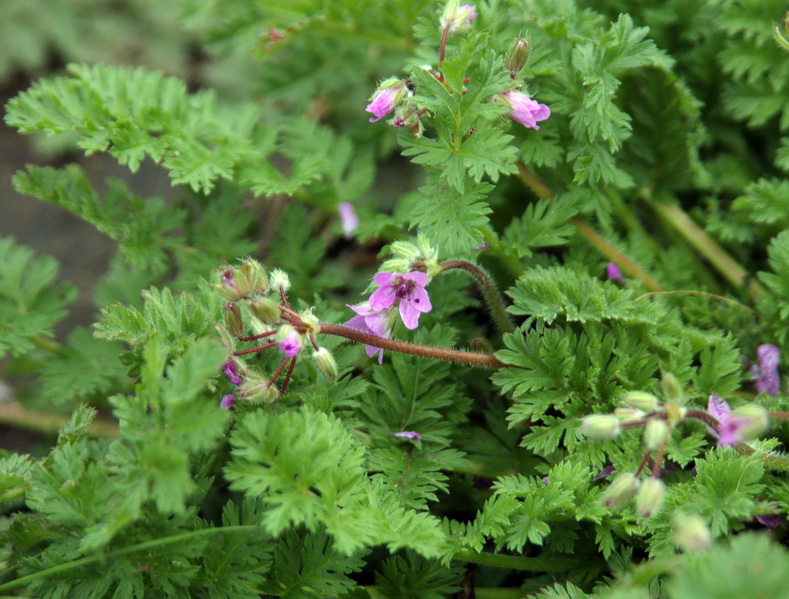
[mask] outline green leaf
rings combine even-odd
[[[457,592],[463,570],[457,567],[451,568],[443,566],[436,560],[429,560],[418,556],[411,552],[406,552],[405,557],[399,556],[391,557],[382,563],[381,570],[376,572],[376,588],[389,599],[409,599],[416,596],[422,599],[442,599]]]
[[[39,339],[52,337],[54,325],[66,315],[66,307],[76,298],[76,289],[69,284],[55,283],[59,266],[56,260],[47,256],[35,258],[32,251],[22,246],[16,245],[12,239],[0,237],[0,358],[10,351],[15,356],[20,356],[32,350]]]

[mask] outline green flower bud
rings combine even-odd
[[[264,267],[258,261],[251,258],[247,258],[243,262],[241,266],[236,272],[236,282],[239,292],[245,297],[254,294],[260,294],[265,293],[267,286],[267,278]]]
[[[262,297],[247,302],[247,304],[253,315],[263,323],[268,324],[272,324],[279,320],[280,314],[280,310],[277,303],[268,298]]]
[[[709,549],[712,544],[712,535],[704,519],[697,515],[690,515],[679,512],[674,515],[674,539],[679,548],[688,553],[703,551]]]
[[[257,404],[271,402],[277,399],[279,392],[275,385],[268,386],[268,381],[255,375],[249,375],[235,397]]]
[[[627,393],[622,398],[620,403],[626,406],[649,412],[655,411],[658,408],[659,404],[657,397],[649,393],[642,391],[632,391]]]
[[[635,408],[627,407],[619,407],[614,410],[614,414],[619,420],[621,424],[629,424],[643,419],[646,414],[644,411]]]
[[[650,518],[660,510],[665,496],[665,487],[661,480],[657,478],[650,478],[643,482],[636,496],[636,512],[638,516],[645,518]]]
[[[313,307],[300,314],[302,321],[309,329],[311,331],[315,334],[320,333],[320,326],[318,318],[312,313]]]
[[[759,404],[747,404],[738,407],[732,410],[730,418],[735,419],[738,423],[742,417],[744,423],[737,428],[740,437],[745,441],[757,438],[769,427],[769,418],[767,410]]]
[[[685,403],[685,399],[683,395],[683,389],[676,376],[671,373],[664,373],[661,383],[664,395],[667,401],[675,404],[682,405]]]
[[[507,51],[504,58],[504,67],[511,72],[513,76],[522,70],[526,63],[530,48],[530,43],[528,39],[524,38],[517,38],[511,45]]]
[[[411,265],[413,260],[405,258],[392,258],[383,262],[378,272],[401,273],[406,273],[412,271]]]
[[[401,258],[411,261],[411,262],[419,260],[421,255],[419,249],[412,243],[404,241],[394,241],[390,247],[392,255]]]
[[[631,473],[623,473],[616,478],[601,495],[601,501],[608,507],[615,510],[620,510],[627,506],[630,501],[631,501],[638,491],[641,482]]]
[[[773,35],[775,40],[781,49],[789,52],[789,11],[785,17],[783,24],[783,28],[780,28],[779,25],[773,25]]]
[[[335,381],[338,375],[338,368],[335,360],[330,351],[325,348],[321,347],[317,351],[313,352],[312,356],[320,369],[326,377],[333,381]]]
[[[590,439],[601,440],[612,439],[618,436],[621,431],[619,419],[616,416],[608,414],[595,414],[585,418],[582,422],[581,427],[583,434]]]
[[[244,329],[242,318],[237,305],[233,303],[226,303],[223,307],[223,312],[226,325],[228,332],[233,336],[238,336],[242,334]]]
[[[655,450],[662,445],[666,438],[669,430],[668,426],[665,420],[653,418],[648,421],[644,430],[644,443],[648,450]]]

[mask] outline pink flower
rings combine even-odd
[[[432,306],[425,288],[428,281],[427,275],[419,271],[414,271],[406,274],[378,273],[375,277],[375,283],[380,287],[370,295],[369,305],[374,310],[381,310],[393,307],[399,301],[399,312],[405,326],[409,329],[417,328],[420,314],[432,310]]]
[[[713,393],[709,396],[708,405],[708,413],[714,417],[720,422],[717,431],[708,426],[709,432],[718,439],[718,445],[723,446],[735,445],[744,442],[744,438],[741,431],[752,422],[744,416],[732,415],[730,407],[726,401],[715,393]]]
[[[299,352],[301,348],[301,341],[296,331],[290,331],[280,343],[277,347],[289,358],[294,358]]]
[[[607,276],[608,280],[616,280],[625,281],[624,277],[619,269],[615,263],[609,262],[607,265]]]
[[[464,31],[469,27],[471,22],[477,15],[475,5],[466,5],[458,6],[456,3],[448,2],[443,13],[440,21],[441,29],[448,29],[448,34],[452,34]]]
[[[756,384],[757,389],[760,393],[766,391],[771,395],[776,395],[780,387],[780,377],[777,370],[780,356],[780,350],[777,346],[770,344],[762,344],[757,348],[758,370],[758,378]]]
[[[352,306],[347,304],[345,305],[358,314],[344,324],[346,326],[362,332],[368,334],[388,339],[391,331],[389,329],[390,313],[390,309],[373,310],[367,302],[358,306]],[[383,349],[366,344],[365,348],[368,356],[373,357],[379,353],[378,363],[381,364],[383,359]]]
[[[539,103],[531,99],[528,95],[512,90],[500,94],[500,96],[513,110],[509,111],[509,116],[527,128],[539,129],[536,123],[545,120],[550,117],[551,112],[547,105]]]
[[[346,238],[350,238],[358,226],[359,220],[351,203],[347,202],[339,203],[338,210],[339,216],[343,232]]]
[[[229,394],[222,397],[220,404],[221,408],[229,409],[233,407],[233,401],[236,397],[232,394]]]
[[[236,369],[235,362],[229,361],[224,363],[222,367],[222,372],[225,374],[232,384],[236,385],[240,385],[241,381],[237,374]]]
[[[365,110],[375,115],[375,117],[368,120],[371,122],[376,122],[393,111],[395,107],[399,102],[403,95],[404,86],[403,82],[397,79],[388,79],[381,84],[371,98],[371,102],[367,106]]]

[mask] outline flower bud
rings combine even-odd
[[[396,241],[391,244],[390,249],[393,256],[406,259],[412,262],[420,260],[421,252],[413,243],[402,241]],[[412,270],[409,267],[408,270]]]
[[[601,496],[601,500],[604,505],[612,509],[617,510],[623,509],[632,499],[636,494],[640,485],[640,481],[631,473],[623,473],[616,478],[607,488]]]
[[[661,419],[653,418],[648,421],[644,430],[644,443],[647,449],[651,450],[655,450],[662,445],[666,438],[669,430],[667,423]]]
[[[690,515],[679,512],[674,515],[674,540],[681,550],[687,553],[703,551],[710,548],[712,544],[712,535],[705,521],[699,516],[694,514]]]
[[[738,424],[737,429],[740,436],[743,441],[751,440],[759,436],[768,428],[769,422],[768,414],[766,409],[760,405],[756,404],[747,404],[733,409],[731,413],[731,419],[735,420]]]
[[[682,387],[675,375],[671,373],[664,373],[661,384],[665,398],[669,402],[681,405],[685,403]]]
[[[338,375],[338,368],[335,360],[330,351],[325,348],[320,347],[317,351],[313,352],[312,356],[319,368],[328,379],[335,381]]]
[[[649,518],[658,512],[662,505],[665,495],[665,487],[661,480],[657,478],[650,478],[643,482],[636,496],[636,512],[638,516],[645,518]]]
[[[659,403],[657,397],[649,393],[642,391],[630,391],[623,396],[620,403],[626,406],[649,412],[655,411],[658,407]]]
[[[255,317],[263,323],[270,324],[277,322],[280,316],[280,310],[277,303],[268,298],[262,297],[249,301],[247,304],[250,310]]]
[[[302,321],[314,335],[320,332],[320,324],[318,319],[312,312],[313,308],[303,311],[300,315]]]
[[[226,325],[228,332],[233,336],[238,336],[242,334],[244,329],[243,322],[241,315],[236,304],[232,303],[226,303],[223,307],[223,312]]]
[[[229,266],[225,266],[219,271],[220,283],[214,285],[214,287],[226,300],[235,301],[243,297],[239,292],[235,282],[235,270]]]
[[[789,12],[787,12],[784,20],[782,29],[777,25],[773,25],[773,36],[779,47],[789,52]]]
[[[289,278],[286,272],[280,269],[275,269],[271,272],[270,279],[270,285],[279,292],[286,293],[289,289],[291,285]]]
[[[442,30],[447,29],[449,34],[460,32],[469,28],[471,22],[476,16],[476,6],[468,5],[459,6],[459,0],[449,0],[446,5],[440,20],[440,25]]]
[[[268,381],[258,376],[250,375],[240,388],[236,395],[236,399],[242,399],[256,404],[273,401],[278,398],[279,392],[275,385],[268,385]]]
[[[296,330],[291,327],[286,325],[281,328],[277,337],[281,339],[277,348],[288,358],[293,358],[297,356],[301,349],[302,345],[301,335],[298,334]]]
[[[507,51],[504,58],[504,65],[506,69],[510,71],[513,77],[522,70],[526,63],[530,48],[530,43],[528,39],[524,38],[517,38],[511,45]]]
[[[241,266],[236,272],[236,285],[243,298],[253,294],[260,294],[265,293],[267,286],[267,279],[264,267],[258,261],[251,258],[247,258],[243,262]]]
[[[619,420],[621,424],[629,424],[643,419],[646,414],[644,411],[635,408],[625,407],[619,407],[614,410],[614,414]]]
[[[621,432],[619,419],[616,416],[608,414],[595,414],[585,418],[582,422],[581,427],[583,434],[590,439],[603,440],[616,438]]]

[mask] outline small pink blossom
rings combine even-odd
[[[508,113],[511,118],[528,128],[539,129],[537,122],[545,120],[549,118],[551,113],[547,105],[539,103],[532,99],[528,95],[512,90],[510,90],[499,95],[513,109]]]
[[[425,286],[428,281],[427,275],[420,271],[413,271],[406,274],[378,273],[375,277],[375,283],[380,287],[370,295],[369,305],[374,310],[381,310],[393,307],[399,301],[399,312],[405,326],[409,329],[417,328],[420,314],[433,310]]]
[[[417,432],[413,431],[405,431],[401,432],[389,433],[395,437],[411,439],[416,440],[421,440],[423,439],[422,435]]]
[[[232,384],[236,385],[240,385],[241,381],[237,374],[236,369],[235,362],[229,361],[223,364],[222,368],[222,372],[225,374]]]
[[[291,330],[279,344],[278,347],[288,358],[294,358],[299,352],[301,348],[301,340],[297,332]]]
[[[341,224],[344,235],[347,238],[351,238],[353,233],[359,225],[359,220],[351,203],[347,202],[341,202],[338,207],[338,211]]]
[[[389,326],[391,309],[372,310],[368,302],[357,306],[345,305],[358,314],[344,324],[346,326],[362,332],[368,334],[388,339],[391,332]],[[383,360],[383,349],[370,345],[365,345],[367,356],[372,357],[378,354],[378,361],[380,365]]]
[[[221,408],[229,409],[233,407],[234,403],[235,396],[233,394],[229,394],[222,397],[220,404]]]
[[[771,395],[776,395],[780,387],[780,377],[778,371],[778,366],[780,354],[780,349],[776,346],[772,344],[762,344],[757,348],[758,370],[758,378],[756,384],[758,392],[767,392]]]
[[[369,119],[370,122],[376,122],[393,111],[396,105],[402,97],[404,88],[403,82],[396,79],[389,79],[381,84],[373,95],[365,110],[375,116]]]
[[[717,431],[708,426],[709,432],[718,439],[718,446],[728,446],[740,444],[745,440],[742,434],[742,430],[751,424],[751,419],[744,416],[731,414],[731,410],[727,402],[716,394],[714,393],[710,395],[708,402],[708,413],[717,419],[719,423]]]
[[[607,263],[607,276],[608,280],[615,280],[624,281],[625,279],[618,267],[612,262]]]

